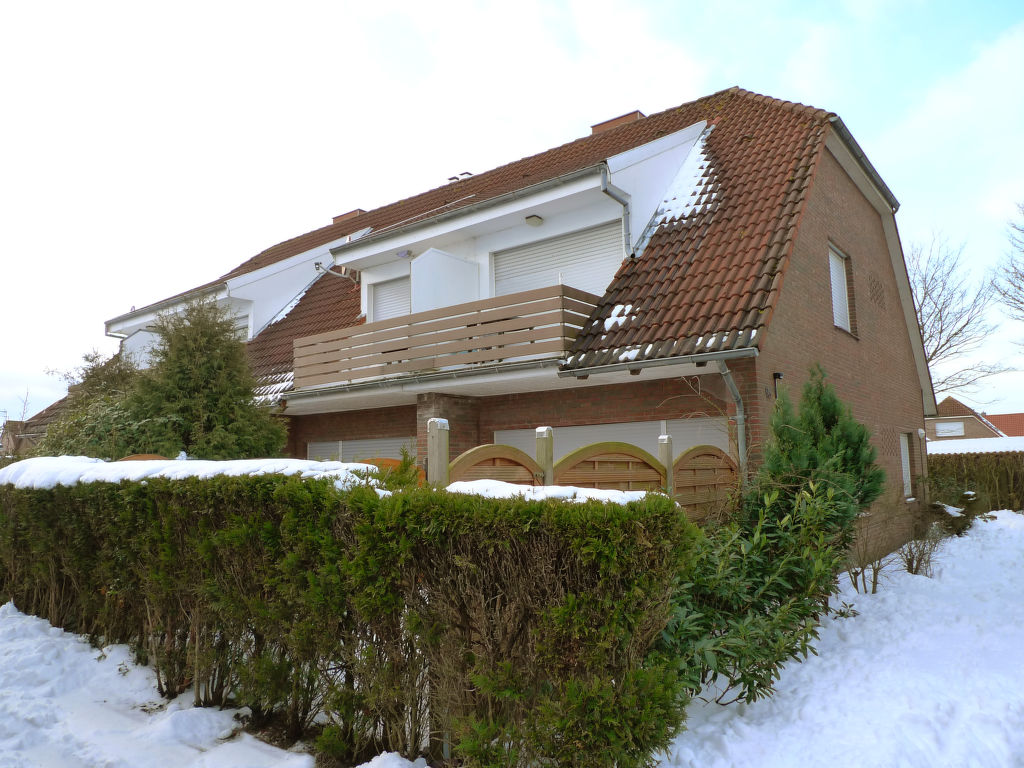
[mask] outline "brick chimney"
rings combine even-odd
[[[358,208],[333,217],[332,223],[335,224],[348,220],[362,214],[366,213],[365,209]]]
[[[647,116],[641,112],[636,110],[634,111],[612,119],[592,125],[592,135],[600,133],[619,126],[639,120]]]

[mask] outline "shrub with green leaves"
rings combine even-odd
[[[730,522],[705,528],[695,557],[681,574],[675,594],[673,617],[663,636],[663,646],[680,660],[692,691],[713,683],[721,700],[736,698],[751,701],[772,694],[783,664],[814,651],[818,618],[827,611],[828,599],[852,541],[856,516],[880,495],[885,474],[875,464],[869,431],[856,421],[825,380],[824,371],[813,368],[797,413],[782,392],[771,420],[772,437],[766,447],[763,465],[741,498],[739,510]]]

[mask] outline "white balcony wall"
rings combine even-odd
[[[480,265],[475,261],[465,259],[435,248],[431,248],[413,259],[410,267],[411,275],[411,311],[415,313],[474,301],[480,298]]]

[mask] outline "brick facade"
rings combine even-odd
[[[886,492],[873,509],[874,519],[910,517],[918,511],[918,504],[904,502],[899,434],[910,435],[910,456],[915,496],[920,493],[918,478],[925,474],[924,442],[917,431],[924,429],[924,408],[920,383],[881,218],[829,151],[825,150],[814,179],[785,279],[757,361],[758,383],[766,394],[772,385],[772,372],[783,373],[782,385],[796,401],[813,363],[821,363],[841,399],[850,404],[854,416],[871,430],[879,461],[887,476]],[[856,319],[852,334],[834,326],[827,255],[833,245],[849,258],[849,292]],[[761,402],[768,407],[772,398],[765,396]]]

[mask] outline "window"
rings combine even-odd
[[[902,475],[904,491],[904,496],[908,498],[913,497],[911,466],[911,457],[910,453],[911,437],[908,433],[900,433],[900,451]]]
[[[850,289],[849,259],[838,251],[829,249],[829,260],[831,291],[834,325],[854,334],[853,312]]]
[[[497,252],[493,256],[494,280],[494,295],[499,296],[553,285],[566,284],[597,295],[603,295],[623,260],[621,220],[616,220],[606,224]]]
[[[410,314],[410,280],[407,276],[397,279],[376,283],[371,286],[371,321],[377,321],[404,316]]]
[[[964,436],[965,432],[963,421],[955,421],[953,422],[935,422],[935,429],[936,437],[957,437]]]

